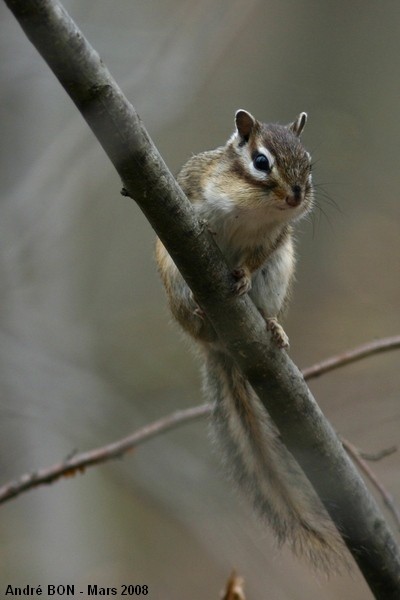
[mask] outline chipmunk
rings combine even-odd
[[[279,347],[288,348],[288,339],[279,321],[287,306],[295,265],[295,256],[291,223],[307,214],[313,206],[313,194],[311,158],[299,139],[307,120],[307,114],[302,111],[295,121],[286,126],[259,122],[246,110],[238,110],[235,116],[235,131],[225,146],[193,156],[182,168],[176,179],[192,203],[199,218],[206,222],[235,277],[237,294],[248,293],[261,314]],[[156,240],[156,258],[173,316],[187,333],[198,342],[204,358],[204,392],[214,404],[212,423],[214,435],[225,464],[235,482],[252,501],[257,513],[271,525],[280,543],[289,542],[294,552],[307,558],[313,565],[326,571],[338,570],[344,551],[344,544],[316,493],[296,461],[280,440],[279,433],[261,402],[228,353],[161,242]]]

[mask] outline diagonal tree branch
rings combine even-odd
[[[28,37],[45,59],[88,123],[116,168],[129,195],[134,198],[160,237],[224,343],[252,385],[280,431],[282,439],[304,470],[340,531],[376,598],[388,600],[400,597],[400,552],[375,502],[342,447],[335,433],[320,411],[300,372],[286,354],[273,346],[258,312],[248,297],[234,297],[231,292],[233,279],[221,255],[204,225],[195,219],[191,206],[169,172],[132,106],[126,99],[95,51],[91,47],[57,0],[5,0]]]

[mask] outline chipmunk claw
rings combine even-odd
[[[193,311],[193,314],[204,320],[206,318],[206,314],[204,310],[199,306],[196,306]]]
[[[277,344],[279,348],[285,349],[289,348],[289,339],[283,328],[279,323],[275,317],[269,317],[265,319],[266,321],[267,330],[271,332],[273,340]]]
[[[233,286],[233,291],[238,295],[243,295],[251,290],[252,285],[251,278],[248,273],[244,268],[237,268],[232,271],[232,274],[236,281]]]
[[[193,314],[195,315],[203,320],[206,318],[206,314],[204,310],[200,307],[195,298],[192,292],[190,292],[190,302],[193,308]]]

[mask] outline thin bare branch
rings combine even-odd
[[[400,335],[375,340],[356,347],[343,353],[329,358],[303,370],[303,374],[306,380],[312,379],[338,368],[360,360],[374,354],[400,348]]]
[[[363,457],[363,453],[359,451],[359,449],[347,440],[340,438],[344,447],[353,460],[365,474],[381,495],[385,504],[395,520],[397,527],[400,532],[400,511],[392,495],[379,480],[366,461]],[[387,450],[385,455],[383,450],[380,455],[380,457],[387,455]]]
[[[212,404],[206,404],[177,412],[157,420],[147,425],[126,437],[104,446],[82,453],[75,453],[63,461],[33,473],[23,475],[17,480],[4,484],[0,489],[0,504],[5,502],[35,487],[53,482],[62,477],[66,477],[76,473],[85,471],[88,467],[97,465],[122,456],[136,447],[156,436],[185,423],[210,415],[212,408]],[[350,355],[357,356],[357,361],[374,353],[382,352],[382,348],[386,350],[397,349],[397,344],[388,344],[388,340],[397,338],[383,338],[370,344],[365,344],[352,349],[340,355],[331,357],[303,371],[305,380],[327,372],[325,364],[335,364],[335,369],[349,364],[347,360],[341,361],[341,357]],[[378,460],[394,452],[397,448],[393,447],[381,451],[379,454],[369,455],[362,453],[356,455],[367,460]],[[373,345],[374,349],[366,354],[364,349]],[[350,447],[351,443],[342,439],[343,446]],[[319,367],[322,373],[317,372]]]
[[[62,477],[67,477],[84,472],[86,468],[118,458],[145,442],[161,433],[166,432],[185,422],[194,420],[203,417],[211,412],[212,406],[206,404],[196,407],[177,411],[143,427],[132,434],[113,443],[82,453],[72,455],[63,461],[55,464],[50,467],[25,475],[14,481],[6,484],[0,488],[0,503],[3,503],[34,487],[51,483]]]
[[[379,461],[388,456],[394,453],[398,450],[397,446],[392,446],[388,448],[385,448],[375,453],[371,453],[363,451],[359,451],[360,455],[363,459],[367,461],[374,462]]]

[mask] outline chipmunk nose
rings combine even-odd
[[[292,186],[292,193],[286,196],[286,202],[289,206],[294,207],[298,206],[301,203],[302,199],[302,190],[300,185],[296,185]]]

